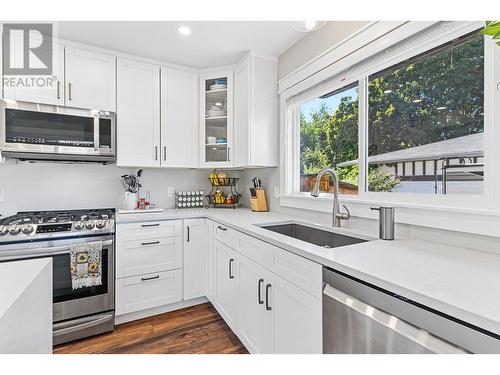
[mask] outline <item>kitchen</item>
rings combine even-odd
[[[348,20],[316,21],[266,20],[257,21],[176,20],[67,21],[2,22],[2,97],[0,101],[0,293],[0,352],[7,354],[182,354],[326,354],[319,358],[340,358],[329,354],[500,354],[500,307],[497,297],[500,278],[500,199],[495,193],[500,182],[498,139],[500,56],[496,21],[356,21],[353,14]],[[224,44],[212,42],[224,34]],[[483,16],[453,19],[487,19]]]

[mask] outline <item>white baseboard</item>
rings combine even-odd
[[[126,314],[120,315],[115,317],[115,325],[119,325],[128,322],[172,311],[184,308],[193,306],[204,303],[209,302],[208,298],[204,296],[200,297],[175,303],[144,310]]]

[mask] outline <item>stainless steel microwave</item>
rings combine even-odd
[[[106,111],[82,109],[25,102],[2,99],[0,103],[0,149],[3,156],[27,160],[50,160],[89,161],[109,163],[116,160],[116,130],[115,113]]]

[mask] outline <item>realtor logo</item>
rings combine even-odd
[[[24,75],[34,76],[41,75],[53,75],[53,43],[52,39],[53,33],[53,25],[49,23],[9,23],[3,25],[3,31],[2,35],[3,43],[3,67],[4,75],[15,75],[19,76]]]

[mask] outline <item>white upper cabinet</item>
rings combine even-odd
[[[65,105],[75,107],[104,110],[115,111],[115,71],[116,57],[111,55],[81,48],[71,47],[65,47],[65,54],[66,59],[65,66],[66,90],[66,100]]]
[[[117,166],[160,167],[160,68],[155,65],[119,58],[117,64]]]
[[[40,103],[54,105],[64,105],[64,47],[55,40],[53,40],[53,48],[50,52],[53,56],[53,68],[52,77],[48,77],[50,81],[42,80],[50,84],[41,86],[36,85],[27,87],[23,86],[11,87],[13,86],[4,83],[4,98],[14,100]],[[16,39],[15,33],[11,40],[11,58],[16,66],[22,65],[20,59],[23,59],[23,42],[20,34]],[[36,38],[40,38],[39,34],[30,34],[30,44],[34,44],[39,43]],[[43,78],[47,78],[46,76],[42,76]]]
[[[177,70],[169,68],[161,68],[161,166],[168,167],[183,167],[190,168],[197,167],[198,163],[198,75],[194,73]]]
[[[249,166],[278,166],[278,134],[277,111],[277,60],[271,57],[263,57],[250,53],[242,59],[236,67],[234,89],[235,112],[234,131],[234,166],[242,167]]]
[[[212,167],[216,168],[233,166],[233,71],[226,71],[216,73],[204,74],[200,76],[200,138],[201,142],[200,149],[200,164],[204,167]]]

